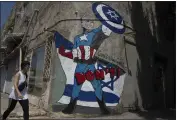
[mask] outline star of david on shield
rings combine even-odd
[[[116,33],[123,34],[125,31],[124,22],[122,18],[119,14],[119,13],[114,10],[114,9],[107,5],[102,3],[95,3],[92,5],[92,9],[94,13],[97,18],[98,19],[99,19],[101,23],[110,29],[114,32]]]

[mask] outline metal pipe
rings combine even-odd
[[[32,39],[29,41],[32,41],[36,39],[37,37],[45,33],[46,31],[51,32],[55,32],[52,30],[50,31],[50,29],[51,29],[57,25],[62,22],[72,21],[76,21],[81,20],[81,19],[62,19],[64,20],[60,20],[55,23],[51,26],[47,28],[44,28],[44,31],[43,31],[38,34]],[[131,33],[135,34],[136,32],[137,31],[132,28],[124,24],[122,25],[123,24],[118,24],[123,26],[124,26],[124,27],[129,29],[133,31],[134,32],[125,33],[128,34],[133,34]],[[82,19],[83,20],[87,21],[85,20],[96,21],[109,21],[111,20],[104,20],[92,19]],[[111,22],[115,23],[116,22],[112,21]]]
[[[131,71],[129,68],[127,56],[126,45],[125,40],[125,36],[123,37],[124,41],[123,39],[124,43],[125,51],[125,57],[127,66],[127,70],[129,71],[127,71],[130,76],[132,76]]]
[[[21,66],[22,58],[22,49],[20,47],[19,52],[19,70],[21,70]]]

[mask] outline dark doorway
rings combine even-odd
[[[154,71],[153,75],[154,73],[153,77],[154,75],[153,80],[153,108],[155,109],[159,109],[166,108],[166,90],[165,92],[166,86],[166,70],[167,62],[167,58],[164,57],[156,53],[155,52],[154,61]]]

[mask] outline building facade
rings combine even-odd
[[[115,106],[118,104],[122,104],[124,108],[132,109],[133,108],[147,109],[154,108],[171,108],[175,107],[175,35],[175,27],[173,27],[175,23],[175,2],[102,2],[107,5],[108,5],[118,13],[122,18],[124,22],[125,31],[123,34],[119,34],[112,32],[110,37],[105,40],[100,44],[95,56],[98,60],[106,62],[118,67],[126,74],[124,78],[120,77],[116,79],[118,83],[113,83],[113,93],[119,97],[107,97],[110,94],[104,94],[111,102],[106,102],[106,106]],[[31,63],[31,68],[29,72],[28,84],[29,90],[29,98],[31,103],[47,110],[57,111],[63,104],[68,104],[69,98],[64,94],[66,90],[66,85],[73,81],[74,73],[72,73],[75,63],[70,64],[68,59],[63,58],[58,54],[55,41],[56,39],[53,31],[57,31],[59,33],[72,44],[74,44],[74,38],[83,32],[81,19],[85,18],[89,21],[93,21],[93,28],[99,27],[102,23],[97,19],[93,10],[93,6],[94,2],[17,2],[12,11],[11,15],[4,27],[2,34],[2,39],[1,43],[6,46],[6,54],[1,65],[1,87],[3,92],[9,93],[12,86],[12,78],[16,71],[20,70],[20,64],[22,60],[29,60]],[[89,99],[84,99],[81,98],[77,105],[93,107],[98,105],[94,102],[89,102]],[[89,82],[84,84],[80,94],[88,89],[93,92],[94,90]],[[115,17],[115,13],[110,13],[111,18]],[[110,93],[105,87],[102,91]],[[120,99],[114,103],[113,99]],[[104,79],[108,79],[106,75]]]

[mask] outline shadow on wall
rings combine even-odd
[[[137,60],[137,75],[138,83],[140,91],[140,96],[141,94],[143,108],[145,108],[152,103],[151,93],[153,92],[152,89],[152,72],[149,72],[153,69],[150,65],[150,61],[149,61],[153,54],[152,41],[155,41],[156,36],[153,36],[150,29],[148,20],[144,15],[143,11],[142,4],[141,2],[131,2],[132,6],[132,11],[131,19],[133,26],[133,27],[136,31],[136,35],[135,38],[137,46],[137,51],[139,55],[139,60]]]
[[[155,79],[153,71],[155,70],[155,66],[153,64],[151,60],[154,59],[155,56],[154,56],[156,52],[162,53],[162,49],[159,48],[165,48],[160,46],[166,46],[164,41],[167,40],[174,41],[175,39],[175,19],[174,15],[176,14],[172,13],[175,9],[175,2],[155,2],[155,11],[154,11],[157,17],[157,24],[155,27],[154,15],[151,9],[149,11],[151,15],[152,27],[152,33],[151,31],[148,18],[149,16],[145,16],[143,12],[142,2],[131,2],[132,6],[132,8],[131,13],[132,11],[131,19],[133,26],[133,27],[136,31],[136,34],[135,38],[137,46],[137,51],[139,55],[139,60],[137,60],[137,76],[140,93],[142,98],[142,102],[143,106],[145,109],[152,108],[155,96],[153,96],[154,92],[154,88],[153,84]],[[161,102],[158,104],[163,104],[163,99],[162,101],[158,101]],[[172,67],[170,71],[167,72],[173,72]],[[166,49],[172,49],[167,47],[166,47]],[[157,42],[157,39],[159,39],[159,42]],[[172,8],[170,7],[174,7],[174,9]],[[148,1],[147,4],[149,4]],[[169,46],[172,47],[174,46]]]
[[[131,16],[131,20],[133,25],[133,27],[136,31],[136,35],[135,38],[137,46],[137,51],[139,55],[139,60],[137,60],[137,76],[138,84],[142,101],[143,108],[148,110],[153,107],[153,103],[156,96],[154,96],[154,90],[153,81],[155,80],[153,77],[154,66],[150,66],[152,64],[150,59],[154,57],[154,52],[159,48],[156,48],[164,42],[161,41],[157,42],[157,38],[156,33],[158,32],[159,36],[159,37],[164,35],[160,34],[161,29],[165,29],[165,25],[162,24],[158,21],[162,19],[158,18],[157,19],[157,26],[155,26],[154,18],[153,15],[154,16],[152,11],[150,11],[152,16],[150,19],[152,20],[152,24],[153,30],[152,34],[150,29],[149,24],[148,17],[145,17],[143,11],[142,2],[131,2],[132,6],[130,11],[132,12]],[[154,111],[148,111],[147,113],[143,112],[141,112],[138,114],[147,118],[155,118],[160,117],[167,118],[167,116],[175,116],[174,111],[170,112],[165,111],[158,111],[152,112]],[[157,16],[161,10],[162,10],[164,6],[168,7],[168,4],[164,3],[163,2],[163,7],[160,2],[155,2],[156,14]],[[171,31],[166,31],[165,35],[163,36],[166,36],[172,33],[168,33]],[[158,103],[163,104],[163,100],[162,100]],[[158,29],[159,31],[157,31],[157,27]],[[167,8],[166,11],[168,11]]]

